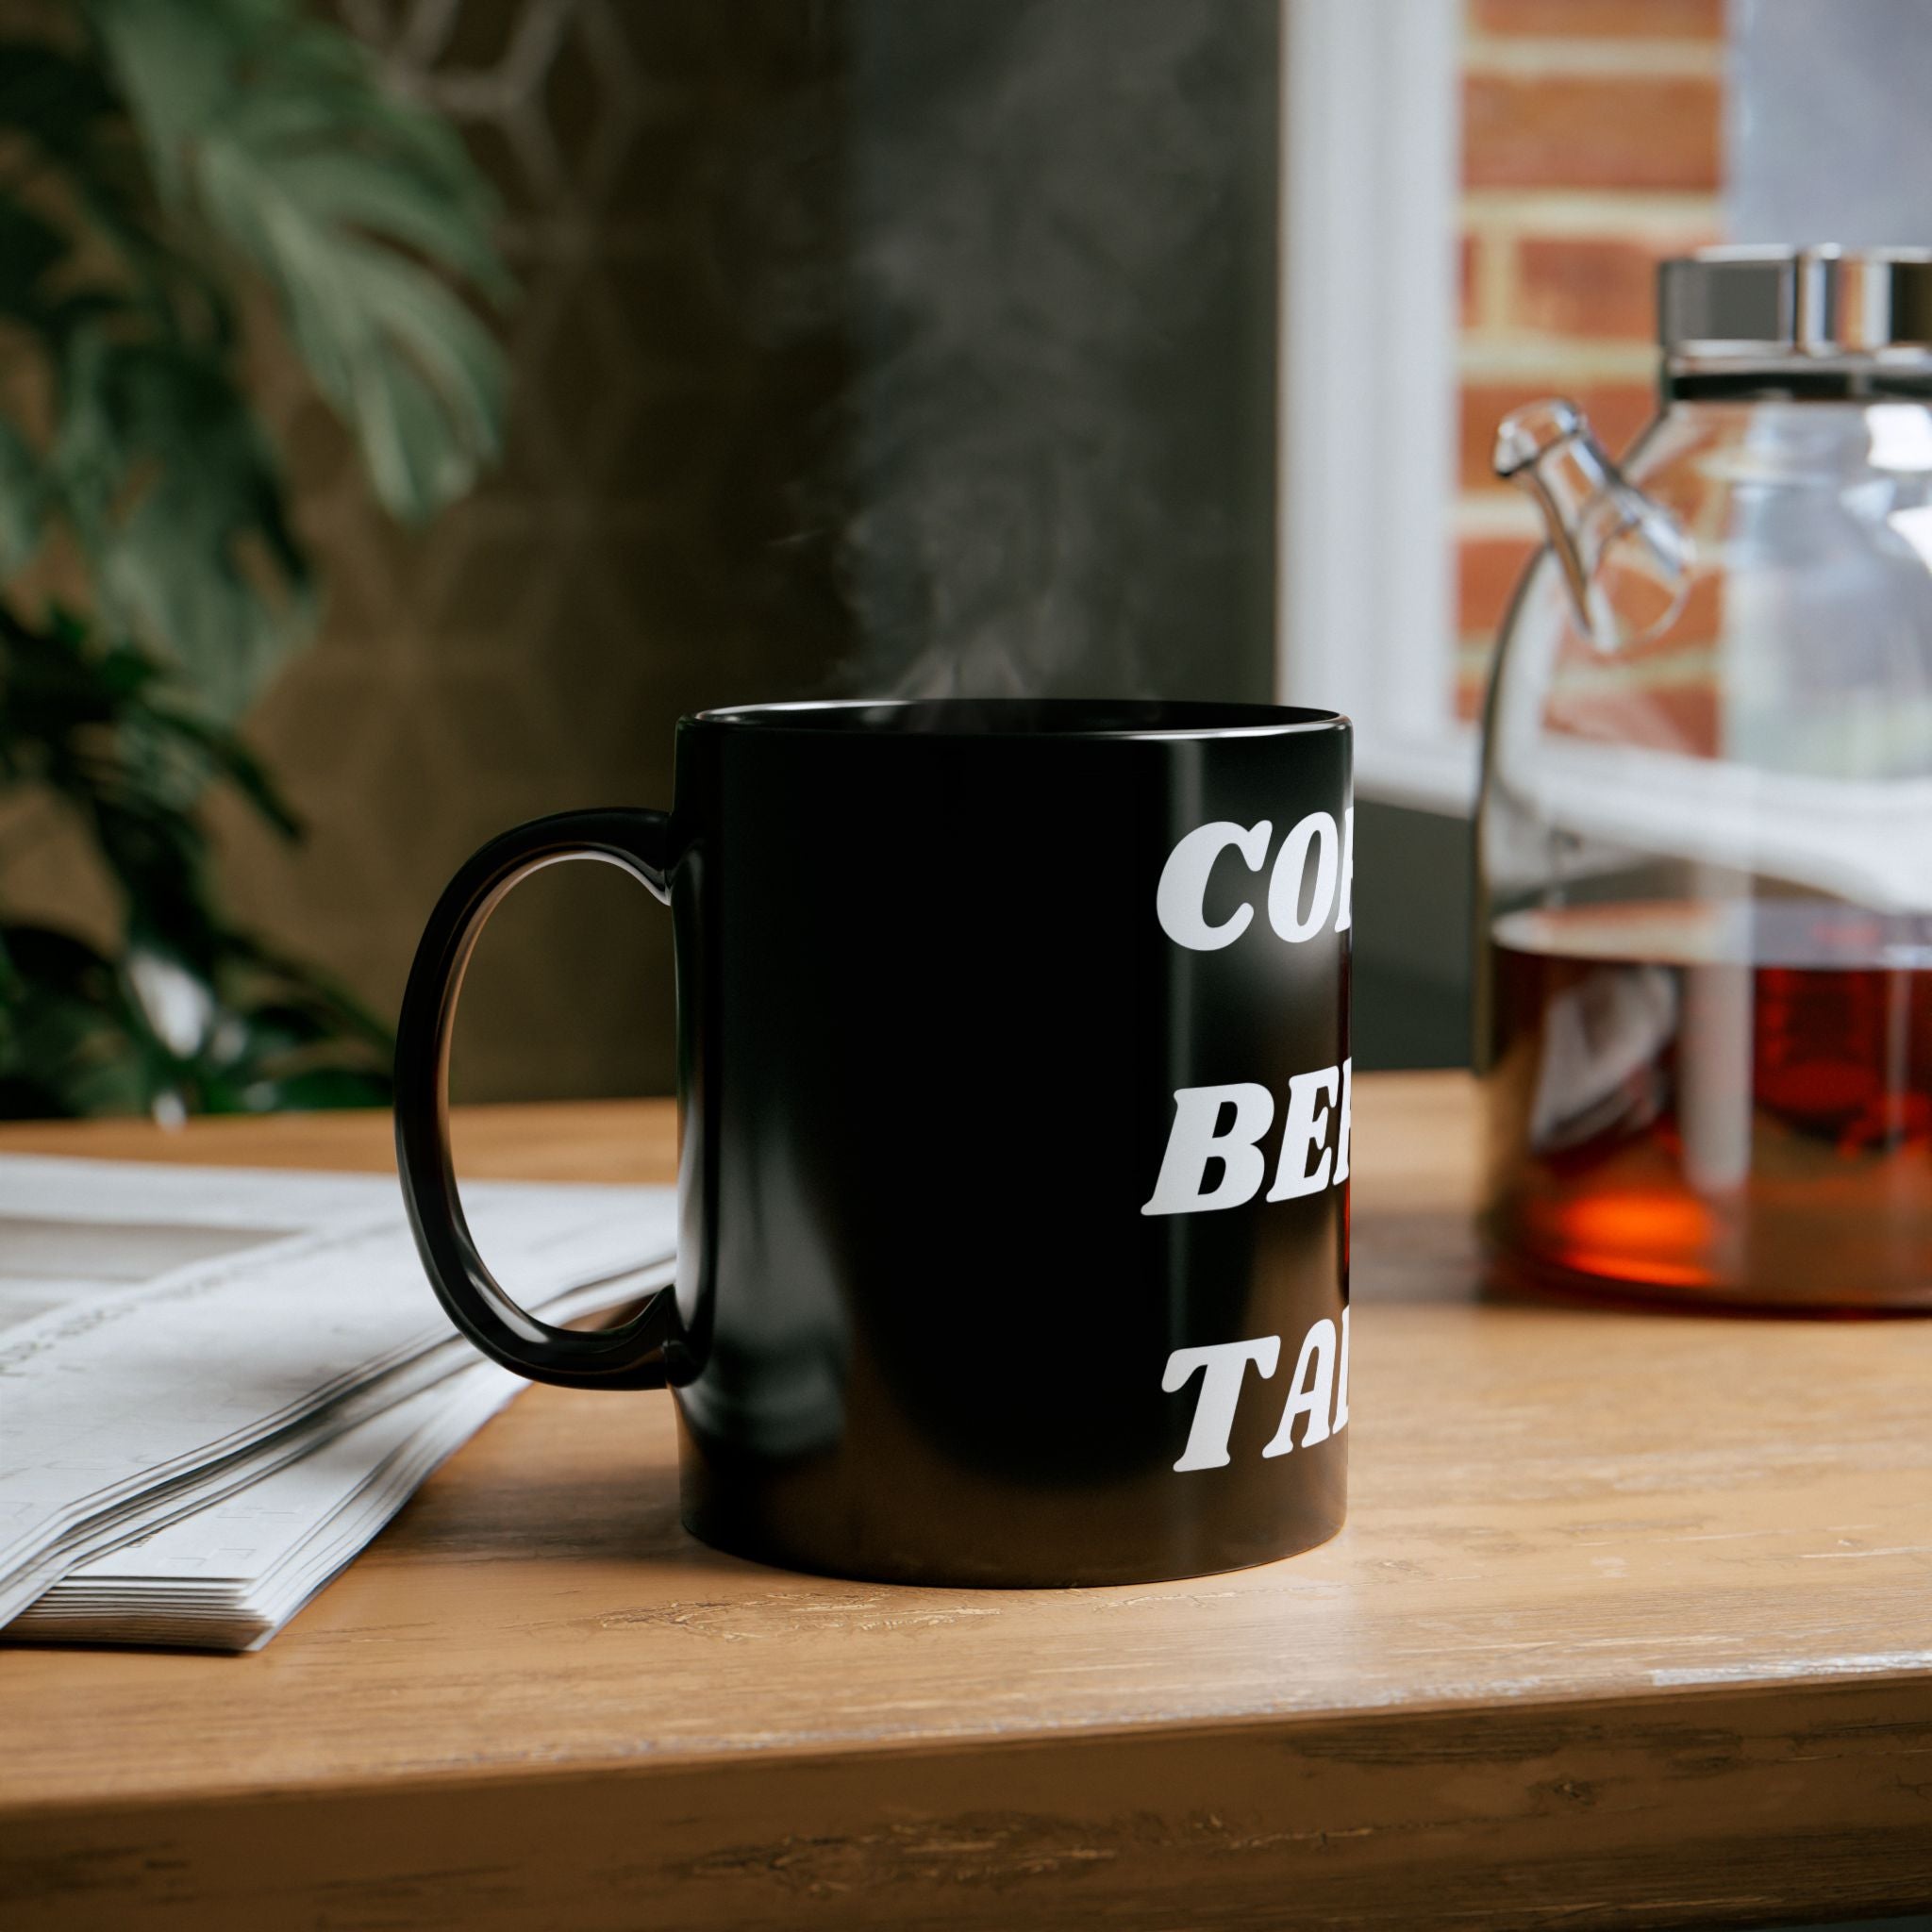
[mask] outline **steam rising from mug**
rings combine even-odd
[[[985,0],[968,8],[858,0],[846,10],[851,59],[839,110],[844,188],[843,277],[794,275],[783,299],[837,302],[855,355],[824,474],[812,479],[807,522],[835,525],[838,575],[859,635],[850,683],[906,695],[1015,695],[1101,690],[1212,695],[1266,690],[1273,589],[1276,10],[1269,0]]]

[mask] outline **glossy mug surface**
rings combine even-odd
[[[398,1039],[398,1152],[429,1278],[457,1324],[492,1357],[535,1378],[613,1390],[670,1384],[679,1416],[683,1520],[715,1546],[776,1564],[865,1579],[959,1585],[1094,1585],[1211,1573],[1297,1553],[1332,1536],[1344,1517],[1348,1399],[1350,730],[1336,715],[1267,707],[1054,700],[746,707],[680,723],[674,809],[570,813],[507,833],[464,867],[436,908],[412,973]],[[577,855],[615,860],[668,902],[675,920],[679,1035],[680,1242],[676,1285],[611,1334],[553,1330],[514,1307],[473,1248],[451,1179],[443,1093],[449,1026],[462,962],[491,903],[534,867]]]

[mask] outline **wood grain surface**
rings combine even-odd
[[[1686,1925],[1913,1909],[1932,1897],[1932,1324],[1717,1320],[1484,1303],[1469,1224],[1474,1109],[1459,1076],[1364,1077],[1357,1105],[1350,1525],[1333,1544],[1283,1564],[1195,1582],[1074,1592],[902,1590],[790,1575],[708,1552],[679,1529],[669,1399],[531,1391],[449,1465],[372,1550],[258,1657],[0,1651],[0,1924],[7,1926],[1007,1926],[1092,1919],[1125,1927]],[[675,1134],[667,1107],[478,1109],[461,1121],[460,1165],[474,1174],[668,1179]],[[0,1147],[352,1167],[387,1165],[386,1123],[340,1117],[158,1130],[125,1125],[0,1130]]]

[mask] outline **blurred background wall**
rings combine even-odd
[[[799,259],[835,256],[840,188],[839,45],[808,7],[582,6],[568,0],[473,0],[463,5],[347,0],[341,11],[405,80],[454,117],[503,198],[505,246],[522,291],[508,320],[512,413],[505,470],[425,533],[401,533],[373,511],[334,423],[314,405],[280,417],[307,526],[327,571],[333,601],[317,645],[284,675],[252,723],[257,740],[311,828],[295,854],[232,826],[232,890],[256,920],[336,967],[381,1011],[393,1013],[414,939],[441,882],[481,840],[517,819],[591,803],[669,803],[674,718],[724,699],[788,697],[822,690],[849,651],[828,539],[797,498],[843,382],[848,346],[829,317],[783,309],[769,293]],[[574,866],[533,878],[494,920],[467,991],[455,1079],[471,1099],[666,1091],[672,1081],[669,922],[616,872]],[[264,376],[293,397],[292,371]]]
[[[319,644],[281,677],[250,726],[311,830],[292,856],[231,816],[224,824],[228,888],[245,915],[343,974],[379,1010],[392,1013],[422,917],[448,873],[488,834],[524,816],[593,803],[669,803],[674,719],[708,705],[854,691],[1159,690],[1172,695],[1266,696],[1272,677],[1277,10],[1273,0],[1108,0],[1105,33],[1089,0],[983,0],[972,8],[827,0],[341,0],[341,16],[459,126],[504,197],[506,245],[524,291],[508,324],[514,387],[509,458],[501,475],[421,537],[396,533],[371,511],[340,434],[272,362],[261,374],[333,600]],[[614,871],[571,866],[526,883],[495,918],[467,987],[455,1073],[458,1099],[666,1091],[673,1084],[669,922]]]
[[[340,431],[271,350],[258,375],[330,594],[321,641],[278,679],[248,728],[310,827],[292,855],[230,810],[221,816],[224,885],[240,911],[392,1013],[423,913],[460,858],[508,822],[586,803],[667,801],[675,716],[717,703],[864,691],[1144,691],[1256,699],[1274,688],[1281,31],[1277,0],[334,0],[395,78],[449,114],[496,187],[521,294],[505,324],[513,374],[508,461],[484,490],[416,535],[380,517]],[[1918,0],[1863,0],[1852,10],[1723,0],[1461,0],[1459,456],[1452,490],[1457,596],[1440,673],[1457,717],[1476,716],[1496,626],[1537,536],[1527,505],[1491,478],[1488,446],[1500,415],[1538,393],[1576,394],[1613,446],[1627,442],[1653,408],[1653,272],[1659,258],[1726,237],[1906,234],[1917,190],[1902,154],[1926,44]],[[669,930],[654,907],[613,871],[566,867],[531,880],[495,919],[467,990],[455,1084],[466,1099],[667,1091],[672,1083]],[[1460,1064],[1468,1051],[1467,822],[1363,797],[1357,813],[1357,1054],[1363,1066]],[[58,827],[32,826],[41,846],[8,873],[17,896],[68,908],[82,891]]]
[[[508,459],[484,489],[413,535],[379,513],[347,441],[263,328],[251,384],[285,449],[329,601],[320,642],[283,673],[246,727],[310,828],[291,854],[229,804],[217,814],[222,888],[242,918],[341,974],[379,1014],[392,1014],[423,914],[453,867],[491,831],[527,815],[596,802],[668,801],[675,718],[716,703],[854,692],[1104,691],[1259,699],[1276,688],[1277,523],[1284,407],[1279,400],[1283,9],[1276,0],[327,0],[396,80],[450,117],[501,196],[503,241],[522,288],[503,325],[512,370]],[[1444,476],[1456,602],[1422,656],[1395,654],[1467,751],[1497,626],[1538,536],[1528,506],[1490,475],[1493,425],[1522,400],[1565,391],[1622,447],[1653,410],[1655,263],[1716,240],[1922,241],[1919,100],[1932,59],[1924,0],[1414,0],[1434,9],[1460,100],[1457,474]],[[669,931],[654,907],[612,871],[566,867],[531,880],[495,919],[466,993],[455,1087],[468,1100],[667,1091],[673,1081]],[[1468,1054],[1468,798],[1452,779],[1424,812],[1364,792],[1357,812],[1356,1054],[1363,1067],[1462,1063]],[[9,912],[106,935],[116,922],[110,891],[55,802],[15,786],[0,813]],[[1286,0],[1294,39],[1349,0]],[[1392,128],[1363,154],[1364,174],[1402,147]],[[0,0],[8,18],[46,15],[42,0]]]

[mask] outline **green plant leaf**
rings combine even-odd
[[[230,783],[253,806],[263,820],[288,839],[301,836],[301,823],[259,760],[231,733],[200,717],[158,705],[150,715],[164,739],[194,747],[210,772]]]
[[[26,566],[38,548],[45,507],[45,488],[37,456],[12,424],[0,417],[0,575],[9,575]]]
[[[84,155],[94,135],[95,124],[117,114],[118,101],[97,64],[42,41],[10,37],[0,42],[0,125],[29,138],[48,155],[76,159]]]
[[[287,9],[255,0],[85,0],[84,9],[106,48],[120,91],[133,108],[163,198],[176,200],[184,193],[195,137],[215,119],[235,85],[234,65],[247,52],[250,42]]]
[[[238,1106],[210,1110],[260,1112],[387,1107],[393,1091],[388,1076],[378,1070],[340,1067],[320,1067],[252,1080],[240,1088]]]
[[[113,963],[74,936],[35,924],[0,924],[0,1117],[74,1116],[140,1110],[146,1092],[140,1049],[127,1027]]]
[[[486,295],[506,293],[508,282],[491,239],[492,203],[449,129],[425,110],[386,91],[365,52],[341,34],[308,24],[290,0],[85,0],[146,141],[164,196],[192,208],[276,289],[295,344],[318,387],[352,425],[377,496],[395,516],[422,520],[463,493],[500,454],[506,391],[502,352],[441,277],[459,277]]]
[[[5,202],[11,231],[0,252],[0,274],[17,285],[58,265],[72,277],[77,257],[88,263],[84,283],[6,304],[8,313],[55,338],[108,307],[148,311],[181,326],[187,314],[225,341],[232,329],[225,298],[203,267],[162,234],[158,208],[139,141],[99,59],[42,42],[9,38],[0,42],[0,127],[24,146],[13,190]],[[39,258],[27,243],[34,221],[55,227],[61,244],[58,263]],[[97,239],[108,242],[108,253],[79,244]],[[39,192],[52,180],[62,192],[51,195]]]
[[[244,404],[215,358],[164,340],[125,345],[90,331],[77,340],[66,388],[72,399],[50,461],[93,573],[108,622],[122,634],[143,641],[180,669],[208,712],[223,719],[237,716],[311,625],[314,607],[307,562],[288,525],[273,457]]]
[[[57,227],[16,201],[0,199],[0,315],[38,327],[42,325],[50,305],[43,283],[50,271],[69,256],[69,240]]]
[[[504,299],[509,285],[491,238],[494,206],[453,128],[386,86],[367,51],[300,0],[70,0],[0,38],[0,313],[49,375],[50,428],[0,417],[0,576],[13,578],[58,531],[76,544],[87,579],[84,611],[52,605],[31,618],[0,589],[0,787],[34,787],[74,814],[122,904],[122,932],[110,947],[0,917],[0,1114],[378,1104],[388,1096],[392,1044],[386,1025],[336,982],[232,924],[221,905],[199,807],[210,783],[225,785],[281,833],[294,834],[294,816],[231,722],[311,625],[315,598],[273,450],[244,392],[235,283],[250,270],[269,286],[313,383],[353,429],[378,497],[399,516],[426,516],[468,489],[499,450],[505,404],[503,356],[469,298]]]

